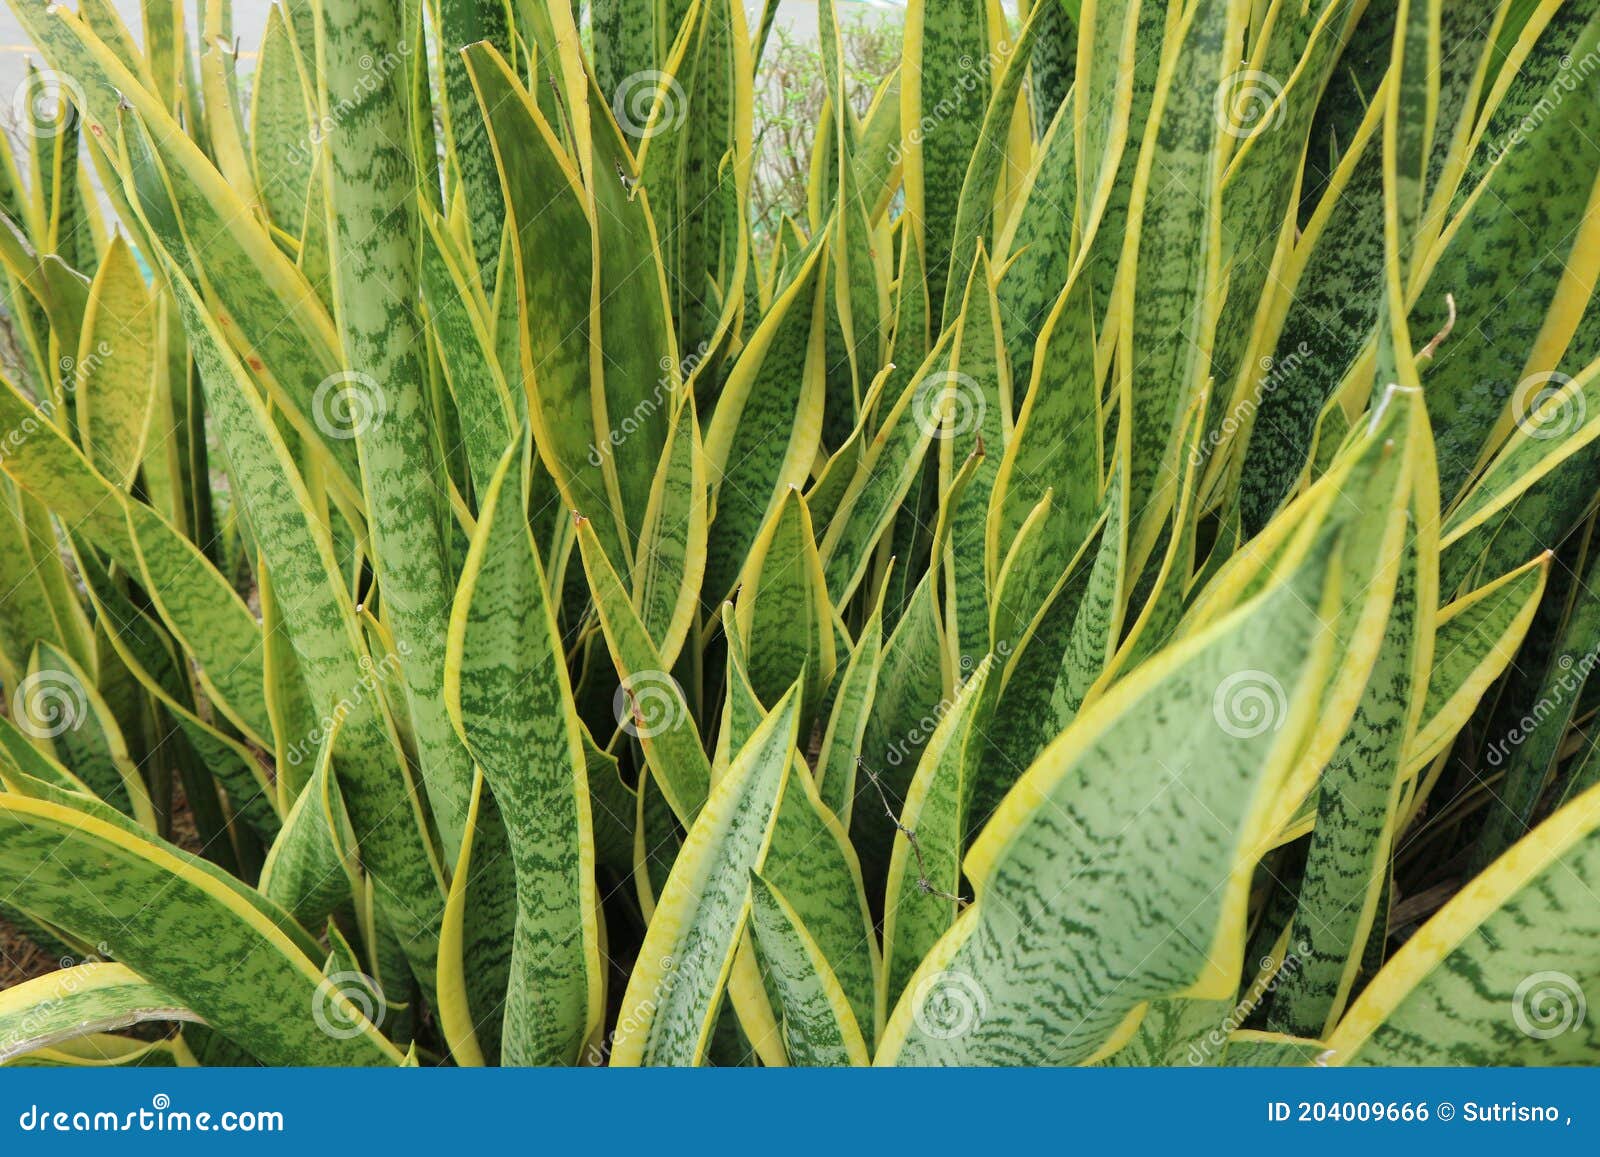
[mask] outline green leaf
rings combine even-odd
[[[1439,610],[1433,663],[1416,736],[1407,753],[1408,772],[1425,765],[1444,749],[1466,722],[1485,692],[1512,662],[1544,591],[1549,559],[1541,557]]]
[[[423,295],[429,310],[430,329],[439,344],[441,366],[460,417],[462,435],[474,487],[480,495],[486,491],[506,447],[512,441],[521,422],[521,414],[498,364],[490,321],[441,219],[430,211],[422,209],[421,262]]]
[[[600,959],[593,843],[584,755],[561,643],[526,516],[521,481],[528,463],[518,442],[505,455],[482,505],[480,522],[467,559],[450,624],[446,695],[462,738],[493,789],[508,835],[515,868],[518,906],[502,1051],[507,1064],[573,1063],[601,1017],[603,984]]]
[[[0,997],[0,1064],[36,1051],[73,1041],[85,1036],[154,1021],[199,1021],[196,1015],[160,989],[147,983],[125,966],[113,963],[88,963],[39,976],[9,988]]]
[[[1374,925],[1388,884],[1388,865],[1394,849],[1401,796],[1406,783],[1404,753],[1418,726],[1434,642],[1434,608],[1437,602],[1437,484],[1420,399],[1409,397],[1389,403],[1410,411],[1404,424],[1394,431],[1392,457],[1400,461],[1399,479],[1381,466],[1372,475],[1383,489],[1411,490],[1410,515],[1400,557],[1398,579],[1382,645],[1350,727],[1321,776],[1317,792],[1317,815],[1289,938],[1297,966],[1284,972],[1273,991],[1267,1023],[1292,1035],[1320,1038],[1333,1029],[1348,1000],[1369,939],[1385,934]]]
[[[517,294],[521,357],[516,375],[526,387],[529,416],[540,457],[555,480],[566,507],[596,520],[596,532],[613,566],[626,575],[631,571],[631,553],[609,458],[598,451],[607,434],[597,423],[591,392],[591,293],[595,278],[590,213],[582,183],[548,123],[501,56],[486,44],[468,47],[465,56],[494,147],[504,193],[514,264],[500,292]]]
[[[748,919],[751,895],[749,872],[761,869],[794,755],[799,693],[792,688],[751,738],[714,789],[688,833],[652,917],[623,999],[611,1056],[612,1066],[702,1064],[733,960]]]
[[[650,637],[657,642],[664,662],[674,662],[690,631],[699,605],[699,593],[705,571],[708,518],[706,463],[692,393],[685,391],[678,403],[651,489],[640,532],[634,603]]]
[[[635,611],[625,587],[608,561],[590,520],[581,518],[577,524],[577,539],[605,639],[620,682],[611,707],[619,725],[640,742],[657,784],[677,816],[686,826],[693,822],[704,802],[711,782],[711,768],[681,685],[673,678]]]
[[[1314,712],[1309,690],[1323,686],[1330,650],[1317,612],[1331,610],[1337,591],[1333,557],[1326,545],[1288,578],[1206,631],[1147,663],[1112,690],[1050,746],[1007,797],[967,859],[976,899],[920,966],[891,1017],[876,1063],[1073,1063],[1114,1051],[1136,1027],[1144,1002],[1179,994],[1226,1000],[1240,971],[1251,856],[1265,837],[1272,801],[1289,773]],[[1247,688],[1281,690],[1266,726],[1238,726],[1230,712],[1234,698]],[[1120,769],[1116,780],[1084,788],[1089,776],[1108,765]],[[1174,846],[1187,849],[1179,872],[1165,850]],[[1032,930],[1025,943],[1014,938],[1020,921]]]
[[[444,900],[442,874],[426,830],[426,823],[392,720],[377,691],[398,660],[393,651],[375,660],[363,637],[326,528],[312,516],[314,506],[268,413],[190,286],[169,261],[172,286],[207,393],[207,401],[218,418],[231,481],[258,538],[315,710],[345,716],[335,759],[364,866],[378,884],[379,901],[414,969],[426,985],[433,972],[438,925]]]
[[[963,181],[977,145],[990,92],[993,64],[987,0],[953,0],[941,5],[914,4],[907,10],[901,91],[906,212],[910,221],[909,243],[918,246],[927,275],[927,292],[933,318],[942,316]],[[965,286],[958,282],[954,292],[962,293]]]
[[[232,889],[163,849],[100,820],[57,803],[0,795],[0,869],[13,878],[32,878],[31,909],[91,943],[104,943],[109,953],[266,1064],[398,1065],[401,1057],[351,1001],[276,927]],[[157,893],[162,903],[148,902]]]
[[[722,600],[731,593],[743,563],[764,524],[791,487],[804,484],[820,444],[823,396],[824,277],[819,275],[827,252],[825,244],[815,244],[799,273],[756,328],[730,372],[705,437],[713,491],[713,512],[709,535],[703,601]]]
[[[736,618],[738,630],[746,650],[752,689],[759,700],[775,702],[797,679],[803,679],[802,727],[807,730],[834,675],[836,660],[833,607],[829,599],[809,511],[798,489],[788,491],[751,547],[741,576]]]
[[[1592,1064],[1600,1049],[1600,1026],[1584,1014],[1584,990],[1597,981],[1592,950],[1596,913],[1585,884],[1600,863],[1600,789],[1591,789],[1548,819],[1454,897],[1403,946],[1363,992],[1327,1040],[1327,1064],[1344,1065]]]
[[[130,484],[142,458],[152,416],[156,367],[156,330],[153,303],[132,252],[119,234],[108,248],[90,289],[77,361],[77,414],[82,440],[91,460],[102,475],[126,488]]]
[[[145,572],[159,584],[158,607],[163,618],[198,661],[219,709],[256,740],[271,732],[264,701],[260,630],[251,612],[220,573],[190,541],[148,507],[134,501],[95,471],[86,459],[46,417],[47,411],[30,404],[9,381],[0,378],[0,423],[13,432],[3,460],[4,470],[22,487],[45,503],[71,534],[83,534],[132,573]]]
[[[963,685],[923,751],[900,812],[884,906],[884,1008],[894,1007],[912,973],[952,923],[961,904],[961,861],[967,840],[967,804],[971,797],[970,778],[984,746],[976,725],[986,705],[986,688],[996,662],[989,655]]]
[[[11,697],[12,719],[41,746],[52,747],[95,794],[154,833],[158,825],[145,782],[135,765],[114,714],[87,674],[65,652],[42,640],[36,646],[26,677],[16,684]],[[263,810],[259,796],[265,795],[265,781],[255,784],[255,794],[238,800],[239,811],[254,815],[264,810],[276,825],[269,801]]]
[[[791,1063],[802,1066],[866,1066],[870,1055],[849,1003],[819,946],[808,934],[797,913],[777,889],[752,870],[751,877],[753,899],[751,921],[760,958],[777,991],[783,1022],[783,1039]]]

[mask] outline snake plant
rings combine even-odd
[[[10,338],[0,396],[0,921],[61,967],[17,971],[0,998],[0,1060],[18,1064],[862,1065],[1596,1063],[1600,927],[1600,575],[1592,549],[1600,454],[1600,0],[1030,0],[910,0],[902,61],[865,111],[851,101],[834,0],[815,5],[826,90],[803,219],[752,225],[762,55],[780,7],[721,0],[278,0],[253,58],[239,50],[228,0],[143,0],[137,33],[106,0],[9,0],[38,53],[12,103],[21,129],[0,157],[0,288]]]

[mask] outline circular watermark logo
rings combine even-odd
[[[351,440],[382,423],[387,411],[387,400],[383,390],[372,376],[358,371],[344,371],[324,379],[315,390],[312,401],[313,416],[317,426],[326,436],[338,440]]]
[[[312,996],[312,1016],[317,1025],[327,1036],[340,1040],[352,1039],[364,1033],[369,1025],[380,1026],[386,1014],[387,1005],[381,986],[374,978],[356,971],[342,971],[323,978]]]
[[[963,1037],[978,1028],[987,1012],[987,996],[983,988],[972,976],[960,971],[947,970],[924,977],[918,984],[913,996],[913,1018],[919,1029],[929,1037],[945,1040]]]
[[[1257,70],[1246,69],[1234,72],[1224,79],[1217,89],[1215,104],[1217,123],[1220,130],[1236,138],[1242,139],[1273,128],[1282,120],[1283,108],[1280,99],[1283,85],[1271,74]]]
[[[621,681],[613,699],[614,716],[622,730],[635,738],[648,739],[677,726],[688,715],[686,699],[681,685],[668,673],[656,670],[645,670],[633,673]]]
[[[1560,439],[1568,436],[1583,426],[1587,417],[1587,404],[1583,393],[1567,375],[1552,371],[1532,375],[1519,382],[1512,396],[1512,412],[1517,427],[1530,438],[1542,440]]]
[[[52,739],[78,727],[88,715],[88,703],[85,691],[77,678],[68,672],[45,668],[21,680],[15,688],[11,704],[13,721],[19,729],[36,739]]]
[[[675,128],[682,124],[688,113],[688,100],[685,91],[673,75],[659,70],[644,70],[630,75],[619,84],[612,100],[612,110],[620,127],[633,137],[645,139]]]
[[[1217,724],[1229,735],[1242,739],[1250,739],[1281,728],[1288,711],[1288,700],[1281,683],[1269,673],[1254,669],[1248,669],[1228,676],[1219,683],[1214,692],[1212,710]]]
[[[930,375],[919,384],[912,400],[912,415],[919,428],[925,435],[940,439],[960,438],[981,429],[986,415],[987,402],[983,391],[975,379],[968,375],[956,372],[942,372]]]
[[[24,136],[42,139],[55,138],[71,125],[71,110],[84,106],[84,90],[75,78],[59,71],[46,69],[32,71],[13,92],[12,116],[19,132]]]
[[[1515,989],[1512,999],[1512,1016],[1519,1030],[1529,1037],[1542,1040],[1555,1038],[1580,1027],[1586,1018],[1586,1000],[1580,985],[1571,975],[1557,971],[1540,971],[1525,977]]]

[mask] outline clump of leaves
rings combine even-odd
[[[1598,980],[1600,826],[1593,534],[1600,421],[1600,246],[1583,222],[1600,180],[1600,0],[1468,4],[1038,1],[1018,26],[985,0],[909,4],[899,57],[864,96],[830,0],[817,6],[822,91],[803,202],[764,245],[754,107],[774,6],[750,29],[740,0],[596,0],[587,33],[566,0],[296,3],[272,10],[248,104],[239,97],[225,3],[129,32],[108,5],[11,1],[50,69],[30,76],[27,147],[0,155],[0,287],[18,331],[18,370],[0,380],[0,895],[6,922],[62,966],[0,993],[0,1060],[57,1064],[1149,1064],[1594,1063],[1600,1030],[1579,1011]]]

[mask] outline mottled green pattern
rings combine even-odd
[[[437,28],[442,50],[446,120],[450,154],[456,179],[468,207],[473,258],[482,289],[487,295],[494,291],[505,211],[493,151],[461,51],[470,45],[486,41],[503,54],[509,49],[511,34],[506,6],[498,2],[484,3],[479,0],[446,0],[438,6]]]
[[[1534,725],[1528,729],[1525,721],[1488,752],[1485,760],[1492,766],[1505,768],[1505,779],[1488,804],[1488,813],[1472,861],[1481,871],[1529,830],[1555,774],[1564,737],[1582,702],[1596,654],[1600,652],[1600,577],[1591,564],[1578,585],[1558,638],[1551,640],[1551,653],[1537,688],[1530,717]],[[1515,744],[1512,753],[1506,754],[1507,743]]]
[[[866,1065],[869,1058],[867,1046],[823,954],[805,928],[794,909],[771,883],[752,871],[752,904],[751,923],[760,959],[777,992],[776,1011],[781,1014],[786,1051],[791,1064],[808,1067]]]
[[[1288,948],[1295,961],[1273,992],[1268,1024],[1288,1034],[1318,1038],[1333,1026],[1348,1000],[1356,972],[1370,937],[1384,938],[1387,930],[1375,926],[1380,891],[1387,885],[1386,865],[1394,845],[1396,814],[1403,785],[1403,750],[1411,720],[1417,647],[1425,642],[1418,592],[1434,589],[1436,580],[1418,579],[1418,567],[1436,566],[1436,551],[1418,552],[1418,538],[1409,534],[1385,637],[1353,722],[1319,781],[1316,818]]]
[[[946,557],[934,561],[946,566],[945,622],[963,670],[970,671],[988,650],[989,630],[988,600],[990,581],[1000,562],[987,556],[989,502],[1012,429],[1012,394],[989,261],[981,252],[972,270],[951,353],[950,377],[925,385],[924,412],[942,416],[942,425],[934,432],[939,441],[939,475],[944,492],[941,519],[949,518]],[[970,483],[957,492],[951,480],[969,460],[974,465]],[[945,392],[942,406],[934,390]]]
[[[778,804],[790,774],[799,705],[797,691],[791,690],[750,740],[714,789],[689,832],[663,889],[623,999],[611,1064],[694,1065],[702,1062],[735,953],[747,923],[750,899],[749,872],[760,868],[777,819]]]
[[[1049,5],[1036,5],[1013,42],[1008,39],[1009,55],[1003,58],[991,52],[992,68],[996,69],[996,77],[960,189],[951,242],[950,267],[945,286],[966,286],[980,247],[995,250],[993,223],[996,189],[1002,179],[1009,180],[1007,143],[1024,77],[1028,73],[1033,45],[1044,21],[1040,14]],[[955,294],[946,292],[942,328],[949,328],[963,303]]]
[[[1248,447],[1239,486],[1246,533],[1258,532],[1286,498],[1305,465],[1319,413],[1372,334],[1382,296],[1384,245],[1382,216],[1382,137],[1368,134],[1350,145],[1340,166],[1348,179],[1320,205],[1299,246],[1308,252],[1298,279],[1292,283],[1293,296],[1270,362],[1262,361],[1253,400]]]
[[[1472,285],[1472,294],[1458,294],[1459,317],[1453,339],[1444,345],[1424,376],[1438,436],[1441,492],[1447,501],[1457,494],[1475,466],[1489,432],[1519,388],[1529,347],[1539,334],[1559,280],[1574,259],[1575,222],[1582,219],[1600,170],[1600,101],[1570,98],[1563,86],[1575,82],[1563,61],[1581,60],[1600,49],[1600,6],[1579,3],[1561,13],[1546,30],[1520,81],[1536,105],[1520,123],[1491,118],[1487,132],[1532,124],[1503,148],[1503,158],[1486,177],[1486,187],[1434,267],[1410,320],[1415,333],[1431,334],[1444,324],[1444,292]],[[1509,93],[1500,115],[1514,113],[1522,103]],[[1549,94],[1563,92],[1559,103]]]
[[[1287,771],[1311,708],[1304,692],[1321,685],[1326,657],[1316,644],[1331,559],[1324,550],[1298,572],[1158,664],[1144,667],[1045,752],[1008,798],[968,859],[978,896],[914,976],[890,1021],[878,1064],[1058,1064],[1089,1059],[1142,1001],[1175,995],[1208,975],[1214,988],[1223,972],[1209,954],[1243,933],[1240,886],[1249,878],[1239,854],[1250,843],[1262,802]],[[1294,705],[1278,715],[1279,728],[1226,728],[1228,681],[1243,672],[1277,681]],[[951,1027],[938,1014],[954,986],[962,989],[971,1012]],[[1120,768],[1114,784],[1088,778],[1108,764]],[[1175,845],[1186,849],[1179,864],[1167,852]]]
[[[608,433],[597,426],[591,391],[591,300],[595,276],[589,212],[577,176],[545,120],[497,52],[476,44],[465,53],[495,148],[513,243],[514,273],[499,289],[521,301],[516,324],[520,327],[521,357],[516,376],[523,381],[540,457],[558,484],[565,506],[597,521],[597,532],[613,565],[626,574],[630,570],[621,515],[616,506],[600,446]]]
[[[1026,176],[1022,202],[996,249],[997,259],[1013,258],[1000,278],[997,292],[1013,374],[1019,384],[1033,381],[1035,344],[1054,303],[1068,283],[1074,221],[1074,194],[1077,176],[1071,101],[1063,102],[1037,146],[1034,167]],[[1079,296],[1087,294],[1086,284]]]
[[[609,99],[591,85],[589,92],[593,140],[592,192],[599,299],[591,338],[603,351],[602,390],[595,399],[599,452],[612,461],[625,522],[632,540],[639,538],[648,500],[688,369],[706,355],[705,347],[678,351],[668,308],[667,287],[648,197],[631,184],[638,176],[627,146],[608,111]]]
[[[842,826],[823,804],[802,768],[797,768],[787,782],[761,873],[790,900],[798,920],[815,943],[838,982],[863,1036],[870,1043],[876,1036],[875,998],[880,972],[876,936],[858,861]]]
[[[354,428],[373,551],[372,562],[397,642],[411,727],[422,778],[447,856],[457,851],[470,793],[471,763],[451,727],[443,704],[444,642],[438,628],[448,613],[450,587],[440,523],[446,506],[426,412],[416,306],[419,284],[414,187],[418,175],[406,147],[405,61],[385,61],[408,45],[401,15],[355,0],[324,0],[318,7],[319,98],[326,116],[336,107],[340,113],[326,143],[333,283],[344,370],[359,376],[344,387],[362,395],[353,405],[374,408],[369,420],[358,416]]]
[[[1052,503],[1039,530],[1037,595],[1048,591],[1082,546],[1096,518],[1103,453],[1098,381],[1095,366],[1094,314],[1086,282],[1080,278],[1063,290],[1042,326],[1040,337],[1041,356],[1028,383],[1015,429],[999,467],[989,513],[991,566],[1006,556],[1022,526],[1047,491]],[[1040,608],[1031,595],[1023,600],[1018,614],[1031,618]],[[1014,268],[1001,282],[1000,303],[1005,309],[1005,287],[1016,274]]]
[[[156,361],[156,314],[133,253],[120,236],[111,243],[92,284],[83,323],[82,343],[77,356],[77,415],[81,438],[92,463],[108,479],[125,487],[132,478],[143,455],[154,398]]]
[[[22,727],[52,733],[62,724],[61,732],[45,742],[96,795],[153,832],[157,826],[145,783],[132,759],[114,714],[92,681],[70,657],[46,641],[38,642],[27,675],[40,690],[29,693],[18,686],[19,697],[11,708]],[[247,797],[240,801],[241,812],[260,812],[260,800]],[[52,702],[52,694],[63,697]]]
[[[897,810],[915,770],[918,755],[931,736],[946,689],[944,639],[935,601],[931,572],[918,586],[905,613],[885,644],[876,693],[868,718],[859,754],[864,765],[855,776],[855,798],[850,810],[851,840],[859,854],[869,893],[876,893],[883,886],[896,830],[879,795],[879,785]]]
[[[674,662],[690,630],[706,563],[707,515],[707,483],[704,453],[692,395],[685,391],[680,397],[655,474],[640,531],[633,599],[648,634],[660,646],[664,662]]]
[[[502,1049],[507,1065],[573,1063],[599,1016],[600,989],[598,936],[594,923],[594,854],[584,756],[558,632],[522,501],[519,467],[525,462],[522,445],[509,449],[486,496],[452,616],[450,638],[450,695],[462,736],[489,782],[506,826],[515,868],[518,907]]]
[[[647,759],[676,815],[686,825],[692,822],[705,800],[711,777],[710,765],[680,685],[672,678],[633,607],[624,586],[605,557],[591,522],[585,519],[577,526],[577,539],[610,656],[622,683],[612,705],[619,725],[630,726],[639,739]]]
[[[1237,147],[1222,190],[1222,254],[1230,269],[1226,300],[1218,320],[1212,368],[1219,389],[1226,391],[1241,377],[1253,387],[1258,375],[1242,362],[1264,301],[1277,289],[1272,280],[1274,251],[1279,247],[1297,188],[1296,177],[1325,82],[1343,50],[1346,20],[1357,0],[1328,0],[1302,57],[1280,66],[1293,69],[1276,75],[1268,68],[1225,79],[1220,101],[1228,132],[1252,131]],[[1298,38],[1287,13],[1281,11],[1270,49],[1273,56],[1284,54]],[[1209,429],[1216,431],[1225,415],[1219,406],[1210,414]]]
[[[319,927],[351,896],[351,883],[339,849],[350,845],[353,839],[342,831],[336,837],[334,826],[347,827],[341,796],[329,787],[331,742],[324,742],[311,775],[285,819],[282,830],[268,852],[258,885],[262,893],[285,909],[307,927]]]
[[[1176,460],[1180,423],[1194,394],[1206,381],[1216,318],[1207,297],[1216,292],[1220,170],[1216,96],[1234,54],[1228,38],[1234,5],[1226,0],[1201,0],[1188,8],[1174,34],[1181,42],[1168,48],[1156,97],[1160,109],[1145,136],[1130,214],[1138,229],[1129,233],[1123,271],[1125,321],[1119,350],[1124,397],[1131,404],[1132,442],[1130,497],[1134,565],[1145,560],[1172,508],[1180,463]]]
[[[799,274],[772,307],[744,348],[721,394],[706,437],[714,499],[702,601],[719,600],[730,594],[744,559],[765,520],[790,485],[803,485],[819,444],[822,418],[821,339],[826,278],[821,275],[827,246],[816,245]]]
[[[949,352],[953,338],[946,337],[911,378],[891,410],[883,417],[826,530],[821,546],[829,593],[840,605],[854,593],[871,561],[871,552],[910,492],[936,431],[930,418],[938,412],[929,393],[938,389],[947,374]]]
[[[238,364],[222,344],[193,291],[170,264],[173,285],[213,411],[218,415],[231,479],[257,533],[316,710],[343,713],[344,722],[335,756],[365,868],[380,882],[379,902],[420,978],[431,976],[443,896],[438,869],[394,728],[382,701],[375,697],[375,662],[358,632],[351,600],[344,586],[325,530],[308,516],[312,505],[270,420]]]
[[[912,223],[919,233],[927,274],[928,296],[933,318],[943,316],[954,229],[963,181],[972,158],[988,102],[995,62],[990,51],[987,0],[950,0],[946,3],[912,6],[907,36],[909,52],[903,78],[903,135],[914,132],[919,144],[907,151],[908,200],[914,195],[922,203],[921,219]],[[961,295],[965,287],[958,282],[953,292]]]
[[[188,540],[148,508],[133,502],[94,471],[85,458],[11,383],[0,378],[0,424],[28,435],[6,453],[2,466],[17,484],[45,501],[70,532],[83,534],[134,574],[151,565],[169,583],[162,592],[163,615],[174,632],[190,648],[219,691],[218,702],[258,735],[271,733],[263,700],[259,627],[247,607],[202,553]],[[140,536],[136,550],[129,518]]]
[[[1600,928],[1587,884],[1600,869],[1600,795],[1593,790],[1569,804],[1523,841],[1508,857],[1443,909],[1392,959],[1382,983],[1372,985],[1352,1008],[1341,1030],[1329,1038],[1330,1063],[1344,1065],[1589,1065],[1600,1052],[1600,1022],[1584,1013],[1583,993],[1597,981],[1592,943]]]
[[[301,238],[305,235],[307,202],[315,153],[309,146],[313,122],[310,94],[305,89],[303,53],[313,53],[315,45],[296,45],[281,7],[270,9],[253,79],[250,145],[255,182],[274,224],[292,237]]]
[[[974,729],[989,700],[985,692],[995,666],[993,656],[985,658],[962,687],[922,753],[901,810],[889,872],[884,905],[884,1008],[892,1008],[898,1001],[907,981],[940,936],[951,926],[960,907],[962,886],[961,861],[966,845],[966,807],[971,795],[969,777],[983,746]]]
[[[346,1012],[342,995],[324,990],[320,970],[284,937],[222,885],[154,846],[138,847],[107,824],[60,806],[7,795],[0,798],[0,866],[9,878],[33,877],[34,908],[88,943],[104,943],[112,956],[178,999],[208,1024],[267,1064],[396,1065],[401,1057],[370,1025]],[[319,1029],[312,1013],[319,1007],[360,1030],[341,1040]]]
[[[881,596],[860,632],[858,641],[846,664],[826,727],[815,767],[815,777],[822,802],[848,827],[855,796],[857,754],[862,750],[863,738],[877,691],[883,642]]]
[[[1412,767],[1436,756],[1463,725],[1479,698],[1512,661],[1545,586],[1545,566],[1530,564],[1440,611],[1432,666],[1417,738],[1407,758]]]
[[[751,686],[760,701],[776,702],[797,679],[804,679],[802,726],[808,728],[832,679],[836,662],[832,605],[829,601],[809,510],[798,490],[789,490],[754,543],[740,581],[737,620],[747,655]]]
[[[38,1050],[71,1041],[89,1034],[127,1027],[150,1021],[191,1021],[199,1019],[178,1001],[120,964],[89,963],[49,973],[8,989],[0,1000],[0,1064]]]
[[[441,367],[460,417],[463,442],[475,491],[484,493],[519,424],[518,411],[497,361],[490,319],[486,318],[440,218],[425,214],[421,234],[422,293],[429,310],[429,323],[439,347]]]

